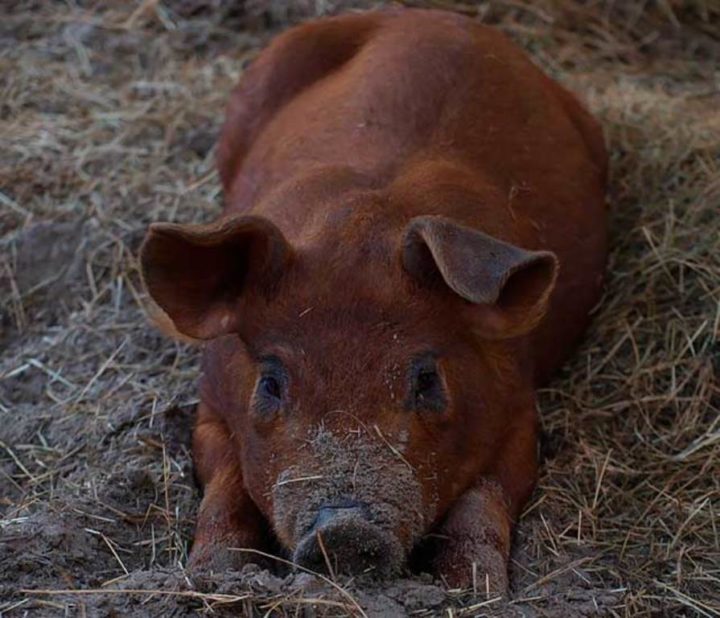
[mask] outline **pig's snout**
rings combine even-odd
[[[404,558],[402,549],[397,539],[390,533],[382,529],[371,521],[369,510],[365,505],[357,503],[345,503],[343,504],[322,506],[309,530],[299,543],[294,554],[294,560],[298,565],[314,571],[328,572],[329,568],[334,571],[353,575],[368,572],[382,576],[390,575],[398,570]]]

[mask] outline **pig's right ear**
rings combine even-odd
[[[241,295],[249,285],[268,295],[279,279],[293,251],[280,231],[273,223],[261,217],[245,215],[222,219],[209,224],[191,225],[156,223],[151,225],[140,252],[141,275],[146,289],[155,305],[148,308],[150,315],[162,330],[181,339],[200,340],[210,339],[235,331],[239,324],[238,307]]]

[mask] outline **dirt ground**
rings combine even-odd
[[[149,221],[204,221],[217,214],[222,198],[213,165],[213,151],[226,95],[245,65],[272,34],[298,20],[355,6],[367,8],[385,3],[319,1],[144,0],[132,2],[4,0],[0,12],[0,614],[11,616],[185,616],[202,614],[276,616],[720,616],[720,344],[720,5],[714,0],[663,1],[561,0],[479,2],[421,1],[404,4],[454,8],[502,28],[525,47],[544,68],[579,94],[604,123],[612,155],[612,252],[607,290],[585,344],[541,397],[544,436],[542,477],[516,533],[511,567],[512,593],[509,599],[487,598],[483,591],[448,590],[425,575],[388,582],[325,580],[303,573],[267,572],[251,564],[239,573],[195,577],[184,571],[198,499],[188,449],[198,352],[163,338],[147,324],[140,308],[136,253]]]

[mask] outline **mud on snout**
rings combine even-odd
[[[305,445],[297,454],[297,462],[281,472],[273,489],[274,521],[276,532],[284,545],[292,551],[294,562],[310,570],[358,574],[368,572],[383,578],[395,574],[403,567],[411,549],[434,516],[434,506],[425,504],[422,487],[416,472],[389,442],[370,435],[367,430],[347,431],[341,435],[320,427],[312,433]]]

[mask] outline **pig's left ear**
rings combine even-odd
[[[431,284],[441,281],[459,296],[478,305],[476,314],[479,335],[494,339],[519,336],[532,330],[544,316],[557,275],[558,264],[555,254],[547,251],[529,251],[499,240],[474,229],[462,226],[442,216],[423,216],[412,219],[404,233],[402,252],[403,265],[407,271],[422,283]]]
[[[156,223],[151,225],[140,252],[141,273],[145,287],[154,303],[146,309],[160,329],[177,338],[188,340],[209,339],[233,332],[239,325],[238,309],[242,294],[251,286],[260,293],[269,294],[279,279],[292,253],[292,249],[278,228],[268,220],[257,216],[241,215],[202,225],[185,225],[166,223]]]

